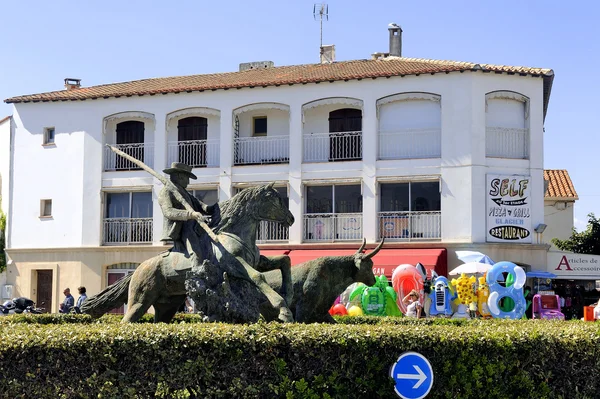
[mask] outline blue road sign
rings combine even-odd
[[[421,399],[426,397],[432,388],[433,382],[433,372],[430,362],[422,355],[415,352],[404,352],[398,359],[395,364],[391,366],[391,377],[396,381],[395,391],[402,399]]]

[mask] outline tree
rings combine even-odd
[[[562,240],[556,238],[552,239],[552,243],[561,250],[566,251],[583,254],[587,254],[600,255],[600,220],[596,218],[594,214],[590,213],[588,216],[588,222],[586,230],[581,232],[577,232],[574,227],[570,239]]]

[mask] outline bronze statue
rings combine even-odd
[[[275,221],[289,227],[295,220],[272,184],[243,190],[232,198],[210,207],[195,202],[184,189],[192,172],[180,163],[165,171],[171,174],[171,181],[167,179],[136,159],[113,147],[108,146],[115,152],[141,167],[159,179],[165,186],[160,196],[161,206],[168,222],[165,227],[164,237],[175,241],[172,249],[143,262],[135,271],[86,301],[81,311],[95,316],[99,316],[127,301],[128,308],[122,322],[132,322],[137,320],[153,305],[155,310],[155,321],[169,322],[187,296],[186,279],[197,277],[206,280],[206,291],[214,292],[214,275],[216,271],[221,281],[216,281],[230,294],[232,285],[242,287],[237,291],[249,296],[245,298],[229,298],[229,302],[244,303],[248,306],[255,304],[252,308],[247,308],[233,318],[228,316],[229,309],[210,309],[216,313],[206,316],[211,320],[224,320],[236,322],[245,322],[257,319],[259,306],[262,312],[284,322],[294,321],[284,297],[290,300],[292,296],[290,262],[289,257],[266,257],[260,255],[256,242],[257,227],[261,220]],[[283,283],[282,296],[269,286],[260,271],[272,270],[278,268],[282,269]],[[202,276],[202,271],[206,272],[206,268],[211,270],[212,276]],[[205,214],[211,214],[210,227],[206,222]],[[204,304],[196,302],[196,307],[202,309]]]

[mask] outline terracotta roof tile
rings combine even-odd
[[[361,60],[338,62],[327,64],[312,64],[276,67],[235,72],[148,79],[35,94],[14,97],[4,100],[8,103],[51,101],[70,101],[127,96],[160,94],[251,87],[261,87],[324,82],[410,75],[445,73],[456,71],[478,71],[538,76],[544,76],[545,110],[553,78],[553,71],[549,69],[509,66],[411,58],[390,57],[377,60]]]
[[[557,198],[578,200],[578,196],[575,190],[567,170],[544,170],[544,180],[548,181],[548,187],[544,198]]]

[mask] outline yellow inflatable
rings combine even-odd
[[[493,318],[490,312],[487,304],[489,295],[489,288],[486,281],[486,276],[484,275],[483,277],[479,277],[479,286],[477,290],[477,294],[479,314],[484,318]]]
[[[468,307],[472,303],[477,303],[477,297],[475,293],[474,286],[477,280],[474,276],[468,277],[464,273],[457,279],[452,279],[451,284],[457,288],[457,291],[459,303],[466,305]]]
[[[351,306],[348,310],[348,315],[351,316],[361,316],[364,314],[362,309],[361,308],[361,307],[354,305],[355,306]]]

